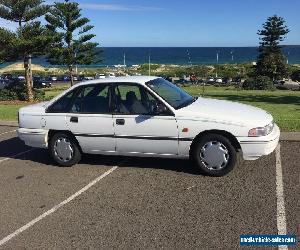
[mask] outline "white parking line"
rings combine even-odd
[[[10,133],[16,132],[18,130],[11,130],[13,131],[8,131],[0,134],[0,136]]]
[[[10,240],[29,228],[47,216],[53,213],[61,207],[65,205],[70,202],[81,194],[83,193],[100,181],[100,180],[104,178],[110,174],[115,170],[119,167],[118,166],[114,166],[103,174],[98,177],[92,181],[87,185],[77,192],[68,198],[52,208],[23,226],[4,238],[0,241],[0,246],[4,245],[6,243]]]
[[[34,148],[23,152],[21,152],[19,153],[3,159],[1,160],[0,161],[1,164],[3,162],[17,157],[32,151],[37,150]]]
[[[280,145],[279,143],[276,149],[275,148],[276,166],[276,188],[277,208],[277,226],[278,234],[281,235],[285,235],[287,232],[286,219],[285,206],[284,197],[283,178],[281,160],[280,149]],[[288,246],[278,246],[278,250],[288,250]]]

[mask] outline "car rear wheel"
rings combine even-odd
[[[229,173],[234,167],[236,163],[236,151],[230,142],[226,137],[216,134],[207,134],[202,137],[198,140],[194,146],[192,153],[192,157],[197,167],[205,174],[212,176],[223,176]]]
[[[81,159],[81,153],[79,148],[74,138],[71,136],[67,134],[63,133],[58,133],[54,134],[50,141],[49,148],[52,156],[58,165],[63,166],[69,167],[78,163]]]

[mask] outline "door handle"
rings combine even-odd
[[[125,120],[123,119],[116,119],[116,124],[119,125],[124,125],[125,124]]]
[[[70,122],[74,123],[78,123],[78,117],[71,117],[70,120]]]

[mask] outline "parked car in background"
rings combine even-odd
[[[293,81],[289,79],[287,80],[279,80],[274,82],[274,86],[278,89],[289,90],[300,90],[300,82]]]
[[[87,81],[89,80],[93,80],[96,79],[92,76],[85,76],[84,75],[83,80]]]
[[[65,75],[63,78],[63,81],[70,81],[71,79],[69,75]]]
[[[116,73],[108,73],[106,76],[107,78],[112,77],[116,77],[115,74]]]
[[[20,75],[16,77],[18,78],[17,79],[21,81],[25,81],[25,77],[21,75]]]
[[[33,79],[33,87],[36,88],[48,88],[52,86],[52,85],[51,81],[50,81],[44,77],[38,76],[34,76]]]
[[[235,77],[232,79],[232,82],[237,83],[238,83],[238,84],[242,82],[242,78],[239,76]]]
[[[231,84],[232,80],[232,78],[226,77],[223,78],[223,83],[227,85]]]
[[[209,77],[207,80],[208,85],[209,84],[213,84],[215,81],[213,77]]]
[[[50,75],[49,77],[49,81],[53,82],[58,80],[58,77],[55,75]]]
[[[14,78],[12,74],[8,74],[6,73],[1,75],[1,79],[8,80],[12,80]]]
[[[8,86],[10,81],[11,80],[5,79],[0,79],[0,89],[2,89]]]
[[[99,79],[104,79],[105,78],[105,74],[101,74],[103,73],[99,74],[96,74],[96,77],[94,78]]]
[[[190,80],[192,84],[197,84],[198,82],[198,78],[195,74],[191,74],[190,76]]]
[[[215,83],[218,84],[222,84],[223,82],[221,77],[218,77],[215,79]]]
[[[246,105],[232,102],[191,96],[183,90],[162,78],[146,76],[132,76],[101,79],[84,82],[73,86],[51,101],[24,107],[19,110],[19,123],[18,136],[29,146],[49,149],[52,156],[58,165],[65,166],[72,166],[80,161],[82,153],[152,157],[183,158],[189,158],[194,161],[196,166],[206,174],[213,176],[223,176],[230,172],[235,166],[239,150],[245,160],[254,160],[263,155],[270,154],[277,146],[280,133],[278,126],[273,122],[273,117],[267,112],[261,109]]]
[[[58,75],[57,77],[57,81],[61,82],[68,81],[69,77],[70,76],[64,75]],[[50,80],[50,76],[49,78],[46,78]]]

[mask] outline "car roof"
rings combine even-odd
[[[158,78],[160,77],[152,76],[125,76],[123,77],[112,77],[99,79],[91,80],[83,82],[76,84],[76,86],[92,84],[105,83],[119,82],[126,83],[137,83],[143,85],[145,85],[145,83]]]
[[[64,91],[48,102],[46,107],[49,106],[57,100],[74,89],[80,86],[83,86],[91,84],[99,84],[104,83],[102,84],[109,83],[114,83],[118,82],[125,83],[137,83],[143,85],[148,82],[155,79],[157,79],[160,77],[152,76],[127,76],[125,77],[115,77],[99,79],[85,81],[74,85],[70,88]]]

